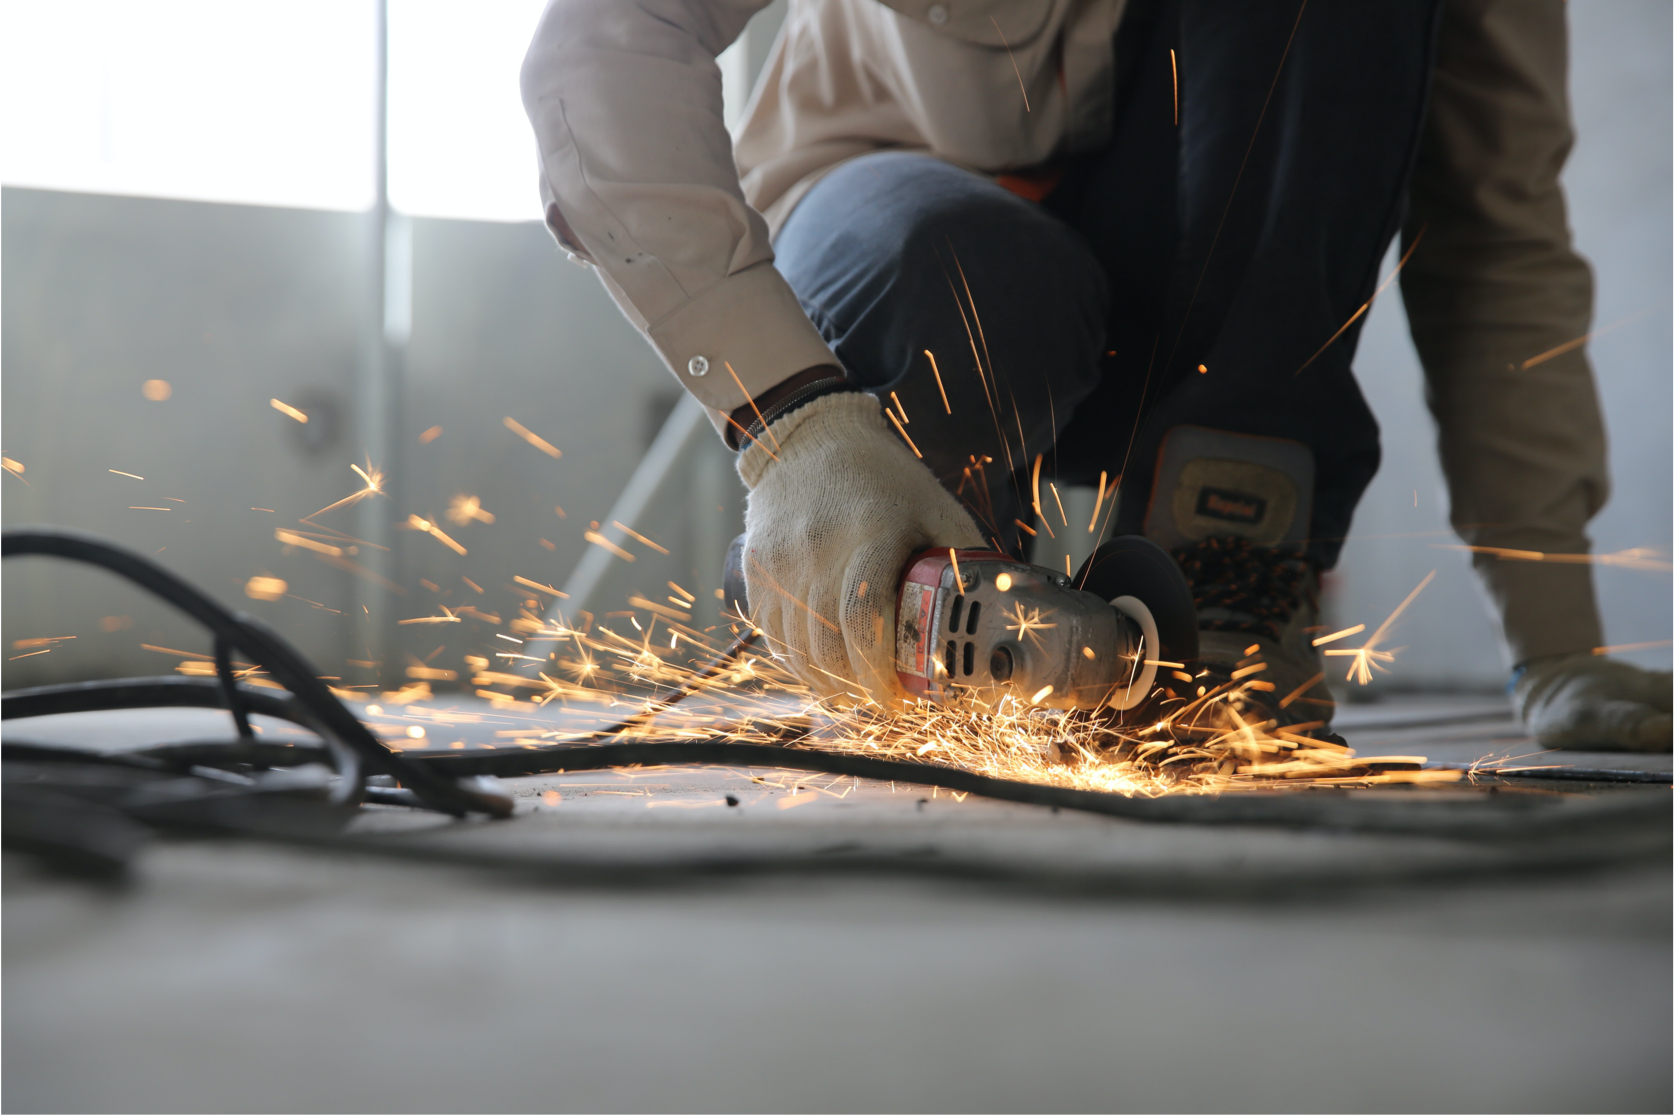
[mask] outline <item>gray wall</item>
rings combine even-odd
[[[365,684],[375,677],[345,660],[369,660],[367,621],[351,617],[354,573],[274,540],[275,527],[306,530],[298,520],[361,487],[348,463],[363,461],[350,410],[362,295],[364,221],[354,215],[9,189],[4,192],[4,453],[27,468],[22,480],[5,475],[4,523],[48,522],[94,530],[151,555],[226,602],[260,615],[301,646],[326,674]],[[603,518],[670,403],[672,382],[588,272],[565,264],[540,226],[420,220],[414,225],[413,332],[405,353],[406,404],[396,443],[390,520],[417,514],[436,520],[470,551],[462,558],[424,534],[397,532],[393,569],[407,593],[394,604],[401,617],[437,614],[436,603],[471,603],[508,620],[523,597],[511,576],[560,583],[582,553],[588,520]],[[142,650],[140,643],[204,652],[197,629],[98,572],[32,559],[5,566],[3,634],[10,657],[16,639],[75,634],[50,653],[5,662],[6,687],[73,678],[169,671],[179,658]],[[421,657],[446,644],[432,665],[458,669],[460,656],[494,647],[492,624],[468,619],[464,624],[400,628],[404,643]],[[444,519],[454,496],[478,496],[497,522],[460,527]],[[294,596],[272,603],[246,599],[242,585],[256,573],[283,577]],[[508,414],[564,451],[556,462],[504,428]],[[305,444],[328,406],[336,409],[336,435],[321,446]],[[269,407],[272,396],[306,409],[315,419],[307,429]],[[174,385],[169,402],[147,402],[139,386],[154,377]],[[353,533],[353,512],[337,512],[320,522]],[[444,433],[426,445],[417,436],[436,424]],[[169,506],[169,512],[129,511],[130,505]],[[143,483],[107,472],[113,468],[144,476]]]
[[[367,658],[367,620],[352,618],[353,573],[276,542],[272,532],[356,489],[351,393],[362,287],[362,219],[352,215],[6,189],[4,195],[3,452],[26,465],[25,481],[4,475],[4,523],[59,522],[110,535],[158,558],[228,602],[266,617],[330,673],[360,684],[374,679],[344,660]],[[393,522],[415,513],[440,520],[455,496],[478,495],[497,522],[445,528],[470,551],[461,558],[423,534],[397,533],[393,572],[407,592],[394,606],[405,617],[467,602],[507,619],[524,598],[512,575],[560,585],[586,548],[581,532],[608,512],[672,401],[674,384],[585,270],[567,265],[538,226],[419,220],[414,224],[413,331],[403,357],[406,394],[395,446]],[[1591,344],[1612,435],[1616,494],[1594,527],[1599,550],[1670,545],[1669,8],[1655,0],[1574,0],[1573,89],[1581,140],[1566,175],[1577,241],[1597,268],[1601,326],[1652,306],[1652,313]],[[1387,684],[1486,688],[1504,679],[1499,643],[1463,557],[1434,546],[1452,542],[1417,365],[1393,291],[1371,312],[1357,367],[1385,431],[1385,467],[1369,491],[1330,594],[1334,614],[1375,625],[1432,567],[1440,572],[1392,641],[1408,648]],[[177,660],[139,649],[139,643],[204,650],[193,630],[99,574],[31,561],[5,566],[3,628],[9,656],[15,639],[76,634],[49,654],[5,662],[4,685],[168,669]],[[1611,643],[1667,639],[1671,604],[1668,576],[1605,568],[1598,577]],[[496,647],[489,623],[399,628],[407,652],[457,670],[460,656]],[[677,553],[657,569],[701,582],[693,540],[718,532],[690,511],[662,513],[649,533]],[[273,396],[304,406],[335,405],[338,433],[323,446],[305,445],[300,427],[267,406]],[[272,604],[245,599],[241,585],[260,572],[286,578],[295,596]],[[564,451],[555,462],[503,428],[509,414]],[[660,599],[648,562],[609,584]],[[176,391],[169,403],[145,402],[138,387],[147,378],[169,379]],[[722,536],[736,529],[736,483],[722,476],[725,491]],[[103,632],[102,617],[131,617],[131,627]],[[443,435],[422,445],[418,433],[437,424]],[[129,511],[129,505],[167,505],[173,512]],[[140,483],[106,472],[114,467],[148,478]],[[352,515],[325,521],[352,532]],[[1667,663],[1666,648],[1637,657]]]

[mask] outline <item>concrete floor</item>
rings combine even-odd
[[[1532,873],[1530,851],[1413,836],[1152,824],[950,797],[929,790],[779,772],[669,768],[512,779],[521,810],[511,822],[458,825],[395,809],[369,811],[358,828],[409,848],[532,865],[619,864],[614,881],[212,841],[154,844],[126,889],[105,890],[41,876],[23,860],[5,861],[4,1108],[9,1111],[744,1110],[1667,1111],[1671,1104],[1671,884],[1666,852],[1612,867]],[[1460,760],[1531,751],[1496,704],[1401,702],[1345,710],[1344,731],[1361,752],[1422,749]],[[1668,758],[1546,754],[1539,762],[1668,771]],[[709,858],[736,868],[652,881],[638,866]]]

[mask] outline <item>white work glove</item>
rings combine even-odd
[[[891,431],[874,396],[853,392],[823,396],[779,419],[738,457],[738,471],[748,489],[744,566],[750,614],[775,654],[816,692],[829,696],[847,694],[885,704],[906,696],[895,674],[896,590],[908,556],[927,547],[980,547],[984,541],[968,513]]]
[[[1539,658],[1525,665],[1515,680],[1512,693],[1517,711],[1538,742],[1547,747],[1575,750],[1656,752],[1670,750],[1674,727],[1671,717],[1671,675],[1667,672],[1651,671],[1586,653]]]

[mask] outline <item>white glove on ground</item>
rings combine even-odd
[[[1596,751],[1670,751],[1674,722],[1671,718],[1671,674],[1652,671],[1585,653],[1536,659],[1525,666],[1513,685],[1513,700],[1519,714],[1540,744],[1553,748]]]
[[[779,419],[738,457],[738,471],[748,489],[744,569],[751,617],[792,671],[819,694],[864,697],[883,704],[905,696],[895,672],[896,590],[908,556],[929,547],[976,547],[984,542],[969,514],[890,430],[876,398],[863,392],[823,396]]]

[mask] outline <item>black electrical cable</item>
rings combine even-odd
[[[189,612],[217,633],[216,680],[164,677],[41,687],[4,694],[0,715],[7,719],[86,710],[170,706],[238,709],[285,719],[317,733],[330,745],[339,733],[408,794],[378,793],[378,800],[426,806],[456,814],[471,809],[505,815],[510,803],[487,810],[454,780],[481,775],[509,777],[634,765],[712,765],[784,768],[936,787],[993,799],[1141,820],[1197,824],[1254,825],[1467,837],[1507,837],[1639,824],[1668,810],[1664,795],[1622,793],[1601,800],[1557,801],[1501,795],[1492,809],[1476,796],[1453,800],[1356,799],[1337,789],[1144,798],[996,778],[959,768],[821,750],[805,737],[780,744],[745,743],[719,735],[698,740],[620,740],[619,733],[645,725],[655,714],[696,691],[755,641],[749,630],[679,688],[652,698],[638,713],[580,742],[542,748],[419,755],[392,753],[317,679],[299,654],[249,617],[235,616],[137,555],[71,532],[36,530],[6,533],[3,554],[48,553],[90,561],[128,577]],[[247,735],[245,716],[239,741],[229,745],[186,744],[149,749],[138,756],[208,763],[217,747],[231,763],[313,762],[318,750],[263,748]],[[285,693],[239,685],[231,675],[230,648],[236,645],[252,655],[294,692]],[[471,804],[458,809],[459,796]]]
[[[1641,824],[1667,810],[1664,794],[1614,793],[1606,798],[1553,799],[1548,796],[1463,796],[1456,799],[1358,798],[1336,788],[1145,798],[996,778],[955,767],[821,750],[802,739],[779,745],[741,742],[717,736],[706,739],[638,740],[406,756],[413,765],[445,778],[486,775],[512,777],[634,766],[708,765],[789,769],[940,788],[997,800],[1146,821],[1205,825],[1266,826],[1480,838],[1522,838],[1540,834]],[[82,710],[174,706],[220,708],[221,694],[214,680],[165,678],[43,687],[8,693],[0,710],[7,719]],[[317,762],[320,752],[308,746],[194,742],[146,749],[133,755],[142,760],[167,760],[177,766],[215,763],[273,765]],[[289,694],[239,687],[251,711],[308,726]],[[404,799],[383,794],[380,801],[407,804]]]
[[[95,537],[64,529],[38,527],[8,530],[0,538],[0,557],[31,555],[56,556],[95,565],[123,577],[180,609],[208,628],[217,641],[217,661],[237,646],[291,693],[299,719],[335,748],[345,796],[360,797],[364,782],[363,768],[392,776],[432,808],[458,817],[473,812],[509,817],[513,803],[495,795],[477,792],[409,761],[383,744],[315,675],[306,658],[254,617],[232,613],[176,576],[146,558]],[[238,688],[231,685],[227,700],[238,717]]]

